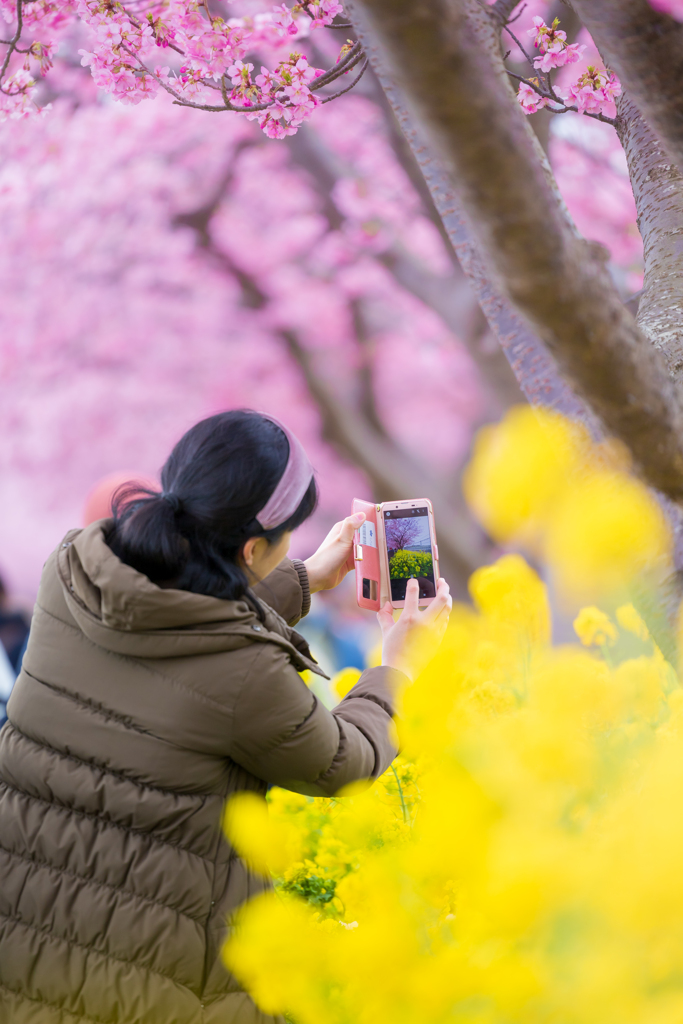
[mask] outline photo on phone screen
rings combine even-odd
[[[418,508],[385,510],[384,515],[385,536],[389,568],[392,601],[405,600],[407,580],[414,577],[418,580],[420,597],[434,597],[436,593],[432,549],[427,506]]]

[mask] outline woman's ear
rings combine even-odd
[[[263,540],[263,538],[255,537],[250,537],[244,544],[242,550],[242,559],[245,564],[250,567],[254,564],[254,558],[255,548],[258,543]]]

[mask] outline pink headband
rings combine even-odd
[[[289,444],[289,456],[284,472],[266,505],[255,517],[264,530],[272,529],[280,525],[290,518],[299,506],[311,482],[313,475],[313,468],[302,445],[286,426],[274,417],[266,414],[260,414],[266,419],[278,426],[286,436]]]

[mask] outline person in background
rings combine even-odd
[[[29,632],[30,624],[23,612],[10,609],[8,594],[4,582],[0,576],[0,727],[4,724],[6,717],[6,704],[19,671]]]
[[[82,524],[85,528],[95,521],[111,517],[113,513],[112,503],[119,488],[134,481],[147,490],[158,490],[158,482],[143,474],[132,471],[115,471],[98,480],[86,497],[82,514]],[[128,496],[133,497],[133,491]],[[139,493],[144,496],[143,492]]]

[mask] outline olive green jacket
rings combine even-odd
[[[245,601],[228,601],[157,586],[118,559],[104,541],[105,520],[70,534],[46,563],[23,667],[8,705],[9,722],[0,730],[0,1024],[263,1024],[267,1021],[224,968],[219,955],[232,911],[267,883],[251,875],[220,832],[224,800],[240,789],[264,794],[269,783],[313,795],[331,795],[348,783],[381,775],[395,755],[386,668],[370,669],[332,713],[320,703],[298,674],[305,669],[321,674],[303,638],[293,630],[308,594],[305,567],[286,560],[257,589],[268,605],[264,624]]]

